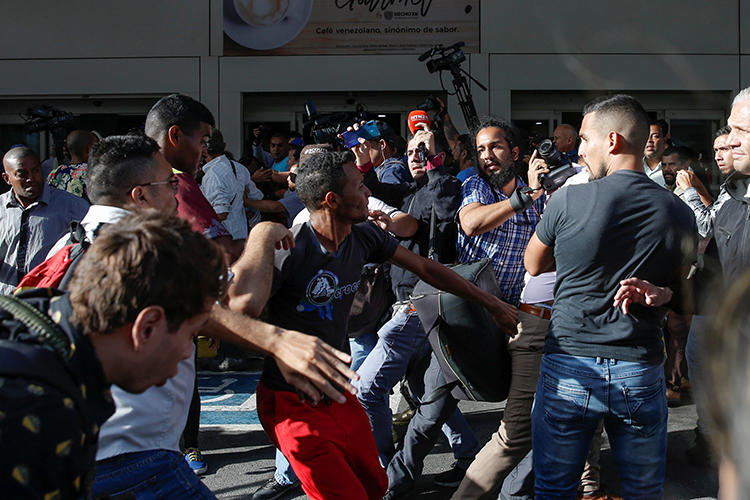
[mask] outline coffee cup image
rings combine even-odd
[[[286,16],[289,9],[290,0],[234,0],[234,6],[238,16],[246,23],[251,26],[258,27],[264,27],[273,25],[279,22]]]
[[[306,26],[311,14],[313,6],[313,0],[223,0],[224,20],[224,33],[233,41],[243,47],[256,50],[271,50],[285,45],[298,36]]]

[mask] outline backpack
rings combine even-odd
[[[74,410],[80,419],[84,434],[81,445],[87,455],[82,458],[84,462],[90,460],[93,464],[96,448],[97,428],[92,423],[92,418],[81,383],[74,367],[76,363],[73,359],[76,349],[74,336],[55,323],[45,311],[49,310],[50,299],[60,294],[59,291],[41,288],[24,292],[19,295],[0,295],[0,378],[20,378],[43,383],[59,391],[71,399]],[[81,492],[90,491],[94,478],[93,467],[81,480]]]
[[[447,382],[446,386],[436,389],[435,393],[450,390],[455,399],[497,402],[507,399],[511,377],[511,363],[506,336],[495,323],[488,311],[476,303],[437,289],[421,280],[414,288],[412,302],[426,331],[434,353]],[[490,260],[486,258],[477,261],[453,266],[452,270],[489,293],[499,297],[499,288]],[[426,397],[429,401],[438,394]]]
[[[90,245],[82,225],[77,221],[72,221],[70,227],[70,234],[67,244],[52,256],[32,269],[22,278],[14,292],[14,295],[31,288],[52,288],[65,289],[72,276],[73,272],[79,261]]]

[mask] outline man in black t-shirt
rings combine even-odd
[[[398,245],[398,241],[367,220],[368,216],[367,198],[371,192],[364,186],[362,173],[355,166],[352,152],[314,154],[301,166],[297,178],[297,193],[310,212],[310,222],[293,227],[294,248],[278,251],[275,258],[269,307],[269,320],[278,326],[296,329],[316,336],[331,346],[342,348],[347,340],[347,321],[363,265],[389,260],[415,273],[434,286],[476,301],[486,307],[501,327],[510,328],[514,326],[515,311],[512,307],[460,277],[440,263],[423,258]],[[334,404],[329,400],[309,402],[297,396],[293,387],[286,383],[273,359],[268,358],[257,391],[259,417],[269,437],[290,461],[307,495],[312,498],[345,498],[349,499],[382,498],[387,486],[386,474],[381,466],[366,414],[353,394],[347,393],[336,399],[343,404]]]
[[[584,108],[579,154],[586,160],[593,182],[564,188],[551,198],[525,253],[525,266],[532,275],[557,268],[555,297],[532,414],[534,471],[536,498],[574,497],[593,433],[602,417],[613,449],[625,498],[662,498],[667,438],[667,410],[663,369],[664,349],[659,323],[662,314],[657,307],[667,304],[673,309],[682,311],[681,274],[685,260],[694,257],[696,226],[691,210],[676,196],[649,180],[643,170],[641,156],[648,133],[648,117],[639,103],[631,97],[620,95],[594,101]]]

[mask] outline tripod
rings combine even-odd
[[[473,100],[469,84],[466,78],[466,75],[483,90],[487,92],[487,87],[481,83],[464,70],[457,65],[452,65],[450,69],[453,79],[452,84],[455,90],[455,94],[458,101],[466,123],[471,131],[479,122],[478,115]]]

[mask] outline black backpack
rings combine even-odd
[[[453,396],[461,400],[498,402],[507,399],[510,384],[511,365],[506,336],[495,323],[488,311],[476,303],[437,289],[420,280],[413,290],[412,301],[429,337],[430,343]],[[490,259],[482,259],[475,262],[457,265],[452,268],[455,272],[489,293],[499,297],[499,288]]]

